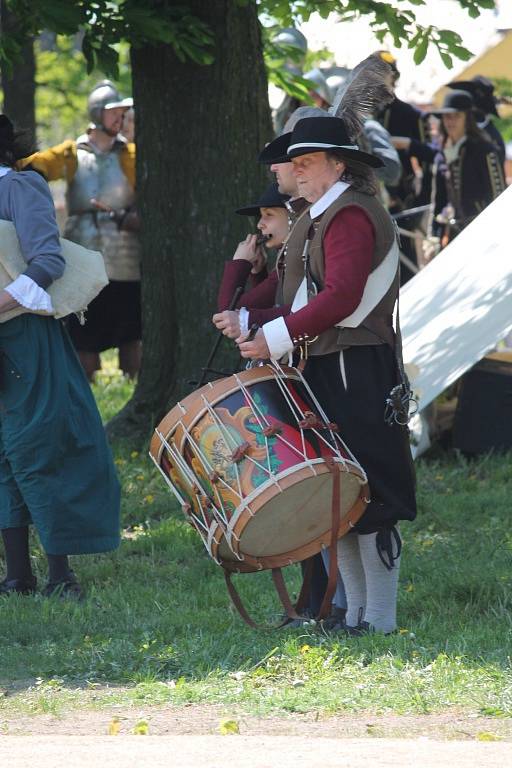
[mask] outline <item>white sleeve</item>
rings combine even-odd
[[[6,286],[4,290],[10,294],[20,305],[30,310],[44,311],[50,314],[54,312],[50,295],[29,277],[21,273],[13,282]]]
[[[287,353],[293,350],[294,346],[283,317],[279,317],[269,322],[264,324],[262,328],[270,353],[271,359],[279,359]]]
[[[249,318],[249,311],[245,307],[241,307],[239,311],[239,316],[240,334],[242,335],[247,334],[249,330],[248,326]]]

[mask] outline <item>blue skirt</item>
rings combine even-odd
[[[116,549],[120,539],[120,487],[102,423],[93,395],[67,333],[61,322],[51,318],[27,313],[0,325],[0,529],[34,524],[45,552],[52,554],[76,554],[97,553]]]

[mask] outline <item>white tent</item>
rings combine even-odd
[[[512,187],[509,187],[424,269],[412,278],[400,291],[400,316],[403,336],[404,360],[414,390],[419,399],[419,410],[423,410],[444,390],[478,361],[512,330]]]

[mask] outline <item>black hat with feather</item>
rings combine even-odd
[[[378,55],[372,54],[355,67],[339,88],[327,117],[309,117],[299,121],[293,129],[287,150],[288,159],[310,153],[334,149],[348,160],[352,159],[375,168],[384,166],[380,158],[359,149],[357,142],[366,120],[373,117],[375,113],[394,98],[392,87],[392,70],[389,64],[381,59]]]

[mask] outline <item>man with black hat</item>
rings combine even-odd
[[[282,297],[281,316],[273,317],[275,306],[252,341],[237,340],[243,357],[278,359],[300,347],[306,360],[304,374],[331,421],[337,422],[340,434],[368,474],[372,500],[355,531],[339,541],[340,569],[347,595],[347,618],[336,627],[351,634],[375,630],[391,633],[396,627],[396,600],[401,542],[395,523],[415,516],[414,478],[406,427],[408,393],[405,378],[400,382],[401,348],[393,327],[392,315],[398,292],[398,250],[392,220],[375,196],[377,185],[371,169],[382,165],[378,158],[359,149],[354,139],[363,126],[345,111],[341,117],[307,118],[299,121],[290,134],[287,156],[292,164],[300,193],[310,204],[309,211],[298,220],[288,240],[285,262],[279,274],[278,294]],[[392,391],[399,394],[385,416],[386,405]],[[253,323],[253,313],[249,311],[249,324]]]
[[[88,307],[86,323],[82,326],[74,315],[69,320],[69,331],[89,381],[101,366],[99,352],[109,348],[118,348],[120,369],[132,379],[139,372],[141,353],[140,249],[137,233],[138,220],[134,211],[135,199],[135,146],[120,135],[125,113],[132,105],[132,99],[122,99],[114,85],[105,79],[93,89],[88,100],[90,123],[87,131],[76,140],[66,140],[61,144],[33,154],[21,163],[39,172],[49,181],[64,178],[68,184],[66,192],[68,215],[64,230],[65,237],[86,247],[102,253],[110,283]]]
[[[481,75],[477,75],[468,81],[454,81],[449,83],[447,87],[453,90],[467,91],[472,97],[475,109],[475,116],[477,121],[478,127],[488,135],[491,141],[496,147],[500,159],[503,165],[505,163],[506,153],[505,144],[502,136],[492,119],[493,116],[499,117],[497,109],[497,100],[494,94],[494,86],[492,82]]]

